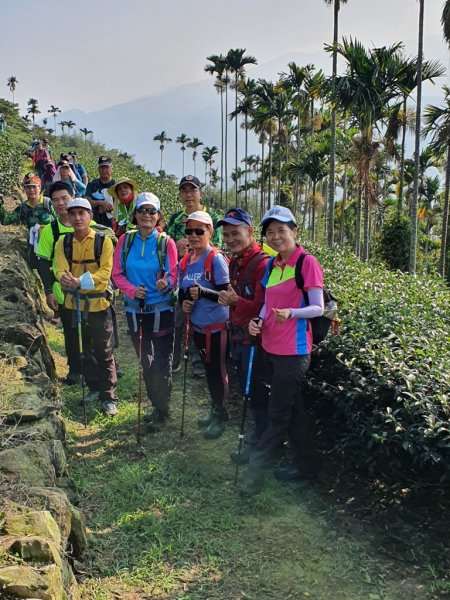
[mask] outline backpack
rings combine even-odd
[[[246,266],[246,281],[239,281],[237,278],[237,272],[239,269],[237,261],[230,263],[230,280],[233,286],[237,291],[238,295],[244,298],[253,298],[254,294],[253,275],[255,270],[261,261],[269,256],[264,252],[259,253],[254,255]],[[241,289],[244,282],[245,288]]]
[[[328,288],[324,285],[323,289],[324,313],[322,316],[309,319],[311,325],[313,337],[313,344],[317,345],[324,340],[332,324],[337,318],[337,301]],[[302,273],[302,268],[305,257],[310,254],[306,252],[301,254],[297,261],[295,268],[295,280],[298,289],[302,290],[306,306],[310,305],[309,304],[308,292],[304,288],[304,281]],[[272,257],[269,261],[268,266],[268,277],[270,277],[276,257]]]
[[[160,274],[162,278],[165,273],[165,266],[169,236],[165,232],[160,232],[157,239],[157,245],[158,259],[160,267]],[[126,278],[126,264],[128,255],[138,230],[132,230],[125,233],[125,238],[122,250],[121,262],[122,266],[122,272]]]
[[[225,257],[228,264],[230,260],[223,254],[219,248],[213,246],[206,257],[204,263],[204,270],[203,272],[204,280],[210,282],[212,286],[215,286],[213,262],[215,256],[220,253]],[[179,264],[182,279],[189,263],[192,254],[189,252],[182,258]]]

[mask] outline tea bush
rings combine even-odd
[[[320,349],[320,367],[311,373],[311,386],[319,398],[332,400],[332,413],[328,402],[325,419],[337,426],[338,432],[335,441],[341,448],[358,452],[358,460],[371,468],[394,472],[412,468],[446,479],[450,477],[450,301],[448,288],[442,280],[429,276],[413,277],[399,271],[391,271],[378,264],[360,262],[349,253],[334,250],[312,249],[324,266],[326,280],[339,301],[341,324],[339,336],[329,335]]]
[[[6,131],[0,134],[0,195],[7,195],[12,193],[16,190],[19,180],[20,173],[22,166],[22,160],[23,158],[21,150],[10,138],[10,134]]]

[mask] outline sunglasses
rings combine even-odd
[[[140,208],[135,211],[139,214],[145,214],[154,215],[159,212],[158,211],[157,209],[153,207],[147,208],[143,207],[145,208]]]
[[[188,236],[190,236],[194,234],[198,236],[203,236],[206,231],[205,229],[199,228],[186,228],[185,230],[185,234]]]

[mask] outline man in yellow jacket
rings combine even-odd
[[[113,416],[118,412],[115,392],[117,381],[116,368],[113,353],[114,344],[113,323],[108,288],[111,274],[113,258],[113,243],[108,237],[97,233],[90,228],[92,209],[88,200],[81,198],[76,198],[67,204],[68,217],[75,232],[59,239],[55,247],[56,269],[56,279],[60,282],[65,295],[65,308],[72,311],[72,321],[76,321],[76,298],[79,297],[82,320],[82,331],[84,358],[84,374],[86,383],[90,390],[86,397],[86,402],[92,402],[100,398],[102,410],[106,415]]]

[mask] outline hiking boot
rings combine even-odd
[[[179,364],[175,366],[172,368],[172,373],[176,373],[180,371],[181,369],[181,363],[177,363]]]
[[[220,437],[223,433],[225,429],[225,424],[224,420],[220,418],[215,415],[212,415],[211,421],[209,425],[205,430],[203,435],[207,439],[216,439]]]
[[[283,467],[279,467],[275,468],[273,472],[275,479],[282,482],[298,480],[300,479],[307,480],[316,480],[318,477],[317,472],[310,470],[302,469],[294,464]]]
[[[70,385],[68,386],[80,384],[81,380],[81,374],[79,373],[73,372],[69,372],[66,377],[61,382],[65,385]]]
[[[155,424],[160,423],[160,424],[165,422],[165,421],[168,417],[168,413],[165,413],[159,409],[155,408],[151,412],[143,416],[143,421],[147,423],[153,423]]]
[[[208,414],[201,417],[197,420],[197,426],[200,428],[204,428],[208,427],[211,423],[213,418],[213,414],[212,409]]]
[[[202,362],[201,361],[192,363],[192,374],[194,378],[196,378],[200,379],[205,377],[206,373],[205,368]]]
[[[253,468],[246,471],[239,487],[239,491],[241,495],[246,496],[253,496],[258,494],[262,490],[264,483],[264,470],[257,468]]]
[[[117,415],[119,411],[115,402],[111,401],[106,401],[106,400],[102,402],[101,409],[102,413],[107,416],[112,416],[110,417]]]
[[[86,404],[92,404],[99,400],[100,395],[99,391],[89,390],[85,395],[85,396],[84,400]]]
[[[252,452],[252,447],[248,445],[243,448],[240,453],[238,452],[232,452],[230,455],[232,462],[239,466],[243,465],[248,464],[250,458],[251,450]]]

